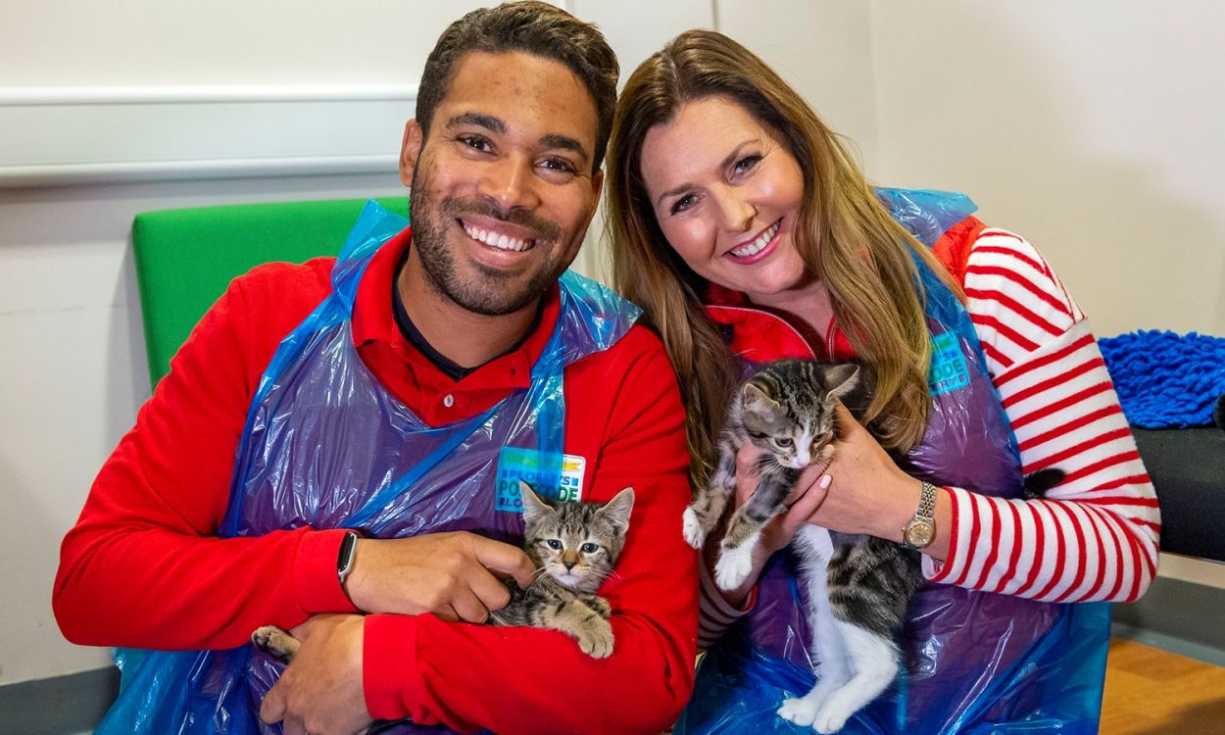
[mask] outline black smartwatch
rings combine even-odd
[[[355,564],[356,543],[359,538],[357,533],[351,530],[346,532],[339,549],[337,564],[337,574],[340,585],[343,587]]]

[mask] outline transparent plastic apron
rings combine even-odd
[[[950,584],[924,584],[911,602],[901,643],[908,670],[892,687],[851,719],[841,732],[854,734],[915,733],[1096,733],[1108,643],[1110,604],[1052,604],[961,588]],[[698,673],[694,695],[675,731],[678,735],[758,733],[812,733],[774,714],[784,698],[803,695],[811,688],[821,664],[810,657],[812,637],[794,556],[786,549],[772,557],[760,579],[755,607],[708,652]],[[1021,465],[1014,435],[988,372],[980,344],[967,312],[955,296],[923,262],[917,261],[933,343],[931,386],[933,405],[923,440],[908,456],[904,470],[937,484],[971,488],[987,496],[1020,497]],[[977,208],[966,196],[932,191],[882,189],[877,193],[896,219],[928,246]],[[775,359],[754,349],[754,361]],[[712,316],[720,321],[719,307],[711,307]]]
[[[380,538],[463,530],[518,544],[523,531],[517,480],[526,479],[547,495],[557,495],[562,475],[565,406],[562,369],[572,362],[613,346],[630,328],[641,311],[598,284],[568,271],[560,280],[560,311],[554,332],[533,368],[530,388],[513,393],[478,416],[444,427],[430,427],[386,390],[368,370],[353,346],[350,317],[361,276],[377,248],[406,227],[407,221],[370,202],[363,211],[332,271],[333,291],[280,345],[256,388],[238,450],[228,509],[219,534],[224,537],[252,536],[309,525],[314,528],[360,528]],[[280,732],[258,723],[258,704],[284,668],[279,662],[247,645],[231,650],[166,652],[120,649],[115,657],[123,673],[121,694],[97,731],[101,735],[188,733],[246,734]],[[448,732],[444,729],[403,723],[379,728],[378,732]]]

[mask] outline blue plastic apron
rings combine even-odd
[[[901,642],[908,670],[891,688],[849,720],[842,732],[855,734],[914,733],[1096,733],[1109,631],[1109,603],[1055,604],[960,588],[949,584],[925,584],[913,597]],[[760,579],[756,607],[709,651],[698,673],[694,696],[675,732],[681,735],[720,733],[812,733],[774,714],[784,698],[806,694],[820,665],[810,658],[812,638],[795,558],[785,549],[770,560]],[[907,471],[934,483],[969,488],[986,495],[1017,498],[1021,492],[1021,466],[1015,438],[986,368],[986,361],[969,315],[955,296],[922,261],[916,259],[933,341],[931,384],[933,403],[924,437],[907,458]],[[898,221],[928,246],[977,208],[964,195],[927,191],[881,190],[877,193]]]
[[[568,271],[560,280],[560,311],[554,332],[533,368],[530,388],[512,394],[479,416],[444,427],[429,427],[385,389],[368,370],[353,345],[350,317],[361,276],[376,250],[408,224],[371,202],[366,206],[332,270],[333,292],[279,345],[256,390],[238,449],[229,505],[220,536],[252,536],[309,525],[314,528],[360,528],[384,538],[463,529],[518,544],[523,531],[517,480],[525,476],[546,495],[557,493],[561,477],[565,409],[562,373],[566,365],[612,346],[630,329],[640,311],[598,284]],[[278,732],[257,722],[258,705],[284,668],[279,662],[248,645],[232,650],[171,652],[120,650],[116,657],[124,676],[120,696],[96,732],[105,735],[188,733],[239,735]],[[442,728],[405,724],[381,732],[448,732]]]

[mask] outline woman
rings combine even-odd
[[[747,584],[727,593],[710,582],[711,552],[704,577],[701,642],[710,649],[682,730],[732,732],[771,721],[784,732],[789,724],[761,714],[811,684],[810,638],[787,554],[776,554],[803,523],[903,542],[904,530],[928,515],[918,511],[927,481],[935,484],[934,538],[922,548],[926,584],[911,604],[903,644],[910,675],[848,723],[846,732],[954,732],[1016,724],[1095,733],[1108,623],[1108,606],[1057,603],[1134,600],[1144,593],[1155,572],[1160,522],[1156,499],[1084,316],[1043,259],[1026,240],[969,216],[975,206],[960,195],[873,190],[834,136],[795,92],[756,56],[718,32],[689,31],[643,63],[630,78],[619,101],[607,171],[617,287],[642,306],[664,339],[687,399],[692,482],[707,482],[727,396],[747,364],[789,357],[866,361],[876,374],[875,394],[860,425],[843,412],[833,463],[806,471],[792,494],[793,506],[766,534]],[[1021,475],[1057,466],[1067,477],[1043,499],[1021,500]]]

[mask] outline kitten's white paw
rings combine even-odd
[[[806,696],[799,698],[789,698],[784,701],[777,711],[779,717],[800,726],[808,726],[813,724],[819,708],[819,703]]]
[[[707,532],[702,526],[697,514],[692,507],[687,507],[684,512],[683,519],[683,532],[685,540],[693,549],[702,549]]]
[[[826,735],[840,731],[856,710],[846,698],[832,697],[824,702],[817,713],[812,725],[816,732]]]
[[[741,586],[752,571],[752,544],[745,543],[733,549],[723,548],[715,568],[715,581],[722,590],[733,590]]]

